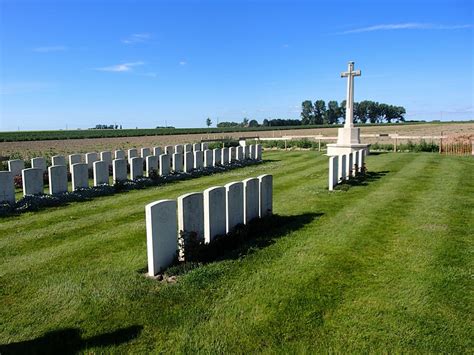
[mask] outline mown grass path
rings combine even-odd
[[[188,352],[315,352],[339,351],[376,352],[472,352],[472,250],[474,211],[474,161],[470,158],[448,157],[435,154],[383,154],[368,157],[368,170],[379,173],[377,178],[345,191],[327,192],[327,157],[314,152],[269,152],[264,155],[268,163],[212,176],[117,195],[0,220],[0,343],[1,353],[25,349],[73,351]],[[166,285],[142,276],[146,258],[144,206],[150,202],[262,174],[274,174],[274,209],[284,222],[265,232],[240,250],[224,256],[221,260],[196,269],[179,278],[179,283]]]

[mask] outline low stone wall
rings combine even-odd
[[[344,154],[336,156],[329,157],[329,172],[328,185],[330,191],[334,190],[335,186],[353,177],[357,174],[362,172],[364,168],[365,163],[366,151],[365,149],[361,149],[348,154]]]
[[[146,216],[146,223],[148,270],[149,276],[154,276],[172,264],[178,257],[182,260],[186,260],[186,244],[179,242],[183,235],[193,235],[198,242],[209,244],[218,236],[223,236],[233,231],[235,227],[241,224],[247,224],[257,218],[262,218],[273,213],[273,176],[268,174],[238,182],[232,182],[223,186],[212,187],[200,192],[189,193],[181,196],[174,200],[162,200],[151,203],[145,206]]]

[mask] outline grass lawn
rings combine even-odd
[[[384,154],[368,156],[367,170],[379,173],[365,185],[353,186],[347,191],[327,192],[328,158],[316,152],[264,152],[267,163],[206,177],[96,199],[91,201],[0,220],[0,353],[32,351],[135,352],[322,352],[472,352],[473,319],[472,254],[474,223],[474,160],[470,157],[449,157],[430,153]],[[164,284],[143,276],[146,260],[145,219],[144,206],[150,202],[262,174],[274,174],[274,212],[280,216],[278,225],[271,227],[239,250],[179,277],[177,284]]]

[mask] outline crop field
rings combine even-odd
[[[135,130],[125,130],[130,136],[122,137],[71,139],[0,142],[0,157],[9,158],[29,159],[37,156],[50,157],[56,154],[62,154],[83,153],[97,151],[136,148],[150,146],[161,146],[196,142],[202,139],[215,139],[247,137],[258,136],[264,138],[288,136],[315,135],[321,134],[325,136],[337,136],[337,127],[329,128],[291,129],[270,130],[230,132],[222,131],[218,133],[205,133],[204,129],[201,133],[154,135],[150,136],[131,136]],[[383,134],[396,133],[413,136],[436,136],[442,133],[446,135],[466,134],[474,132],[474,122],[465,122],[463,123],[436,123],[393,125],[374,125],[362,126],[360,134]],[[388,142],[388,138],[381,137],[375,138],[363,138],[362,143]]]
[[[151,136],[172,135],[203,134],[219,134],[232,133],[244,131],[248,132],[275,131],[292,129],[297,131],[303,129],[322,129],[338,127],[342,127],[342,123],[336,126],[326,125],[292,126],[288,127],[281,126],[275,127],[267,127],[263,126],[242,128],[238,126],[231,127],[186,128],[177,128],[115,129],[94,129],[72,130],[29,131],[20,131],[0,132],[0,141],[24,141],[47,140],[77,139],[96,138],[101,138]],[[372,127],[389,126],[394,127],[425,124],[430,123],[423,123],[408,122],[404,123],[392,123],[386,124],[374,123],[360,124],[359,127]]]
[[[265,151],[263,164],[199,178],[29,213],[0,220],[0,353],[111,353],[250,353],[257,352],[302,353],[355,352],[472,353],[473,305],[472,271],[473,267],[474,191],[474,161],[471,157],[444,156],[431,153],[383,153],[367,157],[368,178],[364,183],[354,184],[333,192],[327,191],[328,159],[323,154],[312,151]],[[223,251],[221,257],[178,276],[174,284],[145,277],[147,263],[144,206],[148,203],[258,175],[270,172],[274,177],[274,217],[237,249]]]

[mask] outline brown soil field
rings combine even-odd
[[[331,137],[337,136],[337,128],[320,128],[316,129],[281,130],[275,131],[241,132],[219,134],[197,134],[154,136],[107,138],[58,140],[10,142],[0,142],[0,155],[3,159],[14,158],[28,159],[39,156],[49,157],[58,154],[65,155],[75,153],[97,152],[110,150],[149,147],[198,142],[203,139],[214,139],[248,137],[257,136],[263,138],[291,136],[321,135]],[[361,127],[361,134],[392,134],[397,133],[404,136],[411,136],[468,135],[474,133],[474,123],[469,122],[465,123],[442,123],[411,125]],[[392,139],[385,137],[362,137],[361,140],[365,143],[391,143]],[[419,139],[411,139],[416,142]]]

